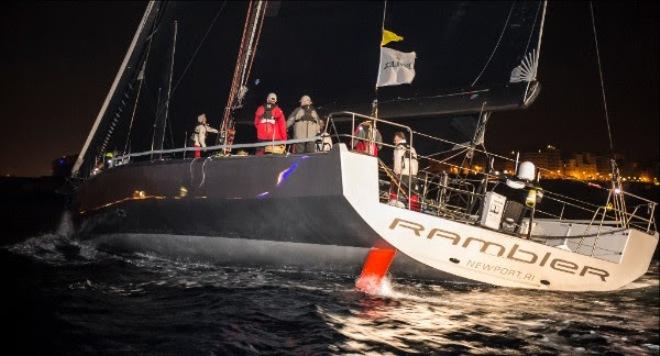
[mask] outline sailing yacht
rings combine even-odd
[[[541,189],[539,181],[540,168],[486,151],[483,140],[486,124],[494,112],[526,108],[533,103],[541,87],[536,79],[546,7],[546,2],[458,3],[416,3],[418,15],[444,19],[444,33],[435,44],[415,39],[437,24],[421,21],[408,28],[402,39],[381,47],[379,71],[415,69],[417,74],[379,86],[356,84],[364,73],[363,63],[378,63],[377,47],[359,52],[362,38],[379,40],[387,29],[406,19],[405,3],[299,3],[252,1],[245,3],[188,3],[150,2],[71,174],[79,181],[72,207],[78,234],[104,248],[145,252],[228,265],[336,270],[359,275],[358,288],[369,291],[370,280],[378,284],[386,272],[398,277],[466,279],[505,287],[568,291],[609,291],[618,289],[645,274],[659,240],[654,218],[656,203],[622,190],[614,160],[612,186],[600,189],[606,196],[604,204],[596,205]],[[344,94],[352,100],[330,102],[319,110],[325,118],[325,137],[333,143],[317,153],[258,156],[248,154],[259,147],[321,140],[316,138],[254,143],[244,136],[261,89],[258,84],[309,91],[313,81],[322,95],[327,77],[339,77],[345,81]],[[235,36],[241,30],[233,74],[226,72],[228,101],[216,114],[221,118],[217,143],[206,148],[204,157],[194,158],[185,132],[176,123],[177,117],[196,117],[195,111],[181,115],[183,103],[202,101],[197,96],[177,97],[178,93],[196,88],[190,77],[210,81],[195,65],[211,58],[227,61],[227,51],[205,42],[221,15],[244,12],[242,27],[228,20]],[[363,121],[371,121],[387,136],[396,131],[403,131],[409,145],[416,147],[419,173],[402,178],[394,173],[385,159],[355,151],[355,129]],[[289,56],[310,58],[330,57],[334,67],[354,71],[349,75],[327,68],[315,78],[293,72],[277,73],[263,67],[282,65],[273,53],[282,45]],[[355,20],[355,38],[334,40],[331,22],[318,23],[303,7],[312,6],[330,21],[333,13]],[[408,54],[412,46],[420,58],[412,65],[383,65],[383,52]],[[456,56],[430,62],[425,56],[429,47],[453,44]],[[317,44],[275,42],[272,33],[290,40],[309,31],[321,37]],[[437,90],[439,77],[429,74],[443,70],[449,90]],[[479,24],[493,32],[492,37],[465,30]],[[498,14],[502,20],[482,25],[483,13]],[[421,132],[420,127],[442,127],[443,136]],[[514,167],[512,175],[497,170],[499,160]],[[371,139],[388,151],[393,145]],[[360,11],[342,12],[352,6],[362,7]],[[392,196],[402,197],[403,205],[393,202]],[[456,64],[468,69],[454,74]],[[458,74],[473,73],[467,81]],[[476,39],[486,37],[487,47]],[[186,52],[183,65],[176,62]]]

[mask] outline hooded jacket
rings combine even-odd
[[[266,104],[259,107],[256,112],[254,122],[257,132],[257,138],[262,141],[271,140],[287,140],[286,123],[284,114],[280,107],[276,105],[270,110],[270,116],[266,116],[267,112],[265,106]]]

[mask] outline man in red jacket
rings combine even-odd
[[[259,142],[274,141],[287,140],[286,123],[285,115],[281,109],[277,104],[277,97],[275,93],[270,93],[267,97],[267,102],[263,105],[259,106],[255,114],[255,125],[257,132],[257,138]],[[263,155],[264,151],[268,153],[279,153],[281,154],[285,152],[285,145],[277,145],[275,146],[266,146],[265,151],[263,147],[257,148],[256,155]]]

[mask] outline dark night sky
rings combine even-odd
[[[139,21],[145,4],[140,2],[13,2],[3,6],[0,44],[3,54],[0,58],[1,90],[0,132],[3,144],[0,154],[0,174],[20,176],[50,175],[50,162],[59,155],[75,153],[79,151],[103,101]],[[539,97],[529,110],[495,114],[487,130],[487,148],[500,152],[517,148],[527,149],[553,143],[565,152],[578,151],[606,152],[608,147],[591,26],[588,2],[551,2],[548,7],[541,53],[539,77],[543,87]],[[616,149],[630,159],[643,160],[658,160],[658,39],[656,2],[596,2],[596,12],[609,108]]]
[[[542,85],[541,95],[528,110],[494,114],[492,124],[488,127],[487,136],[488,147],[492,149],[516,148],[507,142],[514,136],[521,149],[539,147],[545,144],[554,144],[565,152],[585,151],[597,153],[607,153],[609,148],[588,2],[549,2],[545,25],[538,76]],[[600,51],[604,74],[608,108],[614,139],[615,150],[623,154],[630,160],[658,161],[658,55],[657,2],[612,2],[594,2]]]

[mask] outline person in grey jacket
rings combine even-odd
[[[299,139],[310,138],[320,135],[321,123],[319,116],[312,105],[311,98],[307,95],[303,95],[300,100],[300,106],[293,111],[288,118],[287,123],[287,128],[293,126],[293,139]],[[312,153],[317,151],[317,144],[313,141],[308,142],[298,143],[294,145],[294,153]]]

